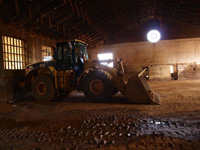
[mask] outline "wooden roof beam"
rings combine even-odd
[[[3,0],[0,0],[0,5],[3,5]]]
[[[19,9],[18,0],[15,0],[15,7],[16,13],[19,13]]]
[[[72,5],[72,0],[68,0],[72,9],[73,12],[75,10],[73,4]]]
[[[29,14],[29,19],[32,19],[32,12],[30,4],[28,7],[29,12],[28,10]]]
[[[96,23],[94,23],[86,11],[79,5],[78,5],[76,0],[74,1],[74,5],[75,5],[77,11],[76,12],[78,16],[80,16],[84,21],[85,17],[87,21],[89,26],[92,26],[90,27],[94,29],[101,34],[101,37],[102,35],[105,39],[109,40],[108,35],[105,34],[99,27]],[[82,10],[84,15],[82,15],[80,14],[80,10]]]

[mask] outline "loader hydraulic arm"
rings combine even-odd
[[[109,63],[114,62],[116,65],[116,67],[115,67],[117,70],[119,76],[123,76],[124,74],[124,69],[123,65],[122,60],[121,58],[117,58],[117,59],[110,60],[112,59],[108,60],[94,60],[94,62],[99,63]]]

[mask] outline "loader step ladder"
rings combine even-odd
[[[57,94],[58,96],[63,95],[65,95],[66,94],[65,89],[65,72],[63,72],[62,75],[59,75],[57,72]]]

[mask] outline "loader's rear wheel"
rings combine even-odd
[[[46,88],[47,90],[46,84],[42,81],[38,83],[37,82],[36,89],[37,93],[41,94],[39,95],[44,95],[46,92]]]
[[[53,79],[51,76],[42,74],[37,76],[34,79],[32,89],[32,93],[36,100],[41,101],[50,101],[54,99],[56,91],[55,93],[55,91]]]
[[[111,80],[107,75],[100,71],[94,71],[89,73],[88,73],[84,79],[83,84],[83,91],[84,93],[87,98],[88,99],[93,102],[103,102],[108,101],[113,94],[114,90],[114,86]]]

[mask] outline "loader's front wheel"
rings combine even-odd
[[[88,73],[84,79],[83,84],[83,91],[85,95],[87,98],[88,99],[93,102],[103,102],[108,101],[113,94],[114,90],[114,86],[110,78],[104,73],[100,71],[93,71],[89,73]]]
[[[53,79],[51,76],[42,74],[37,76],[34,79],[32,89],[32,94],[35,99],[39,101],[50,101],[54,99],[56,91],[55,93],[55,91]]]

